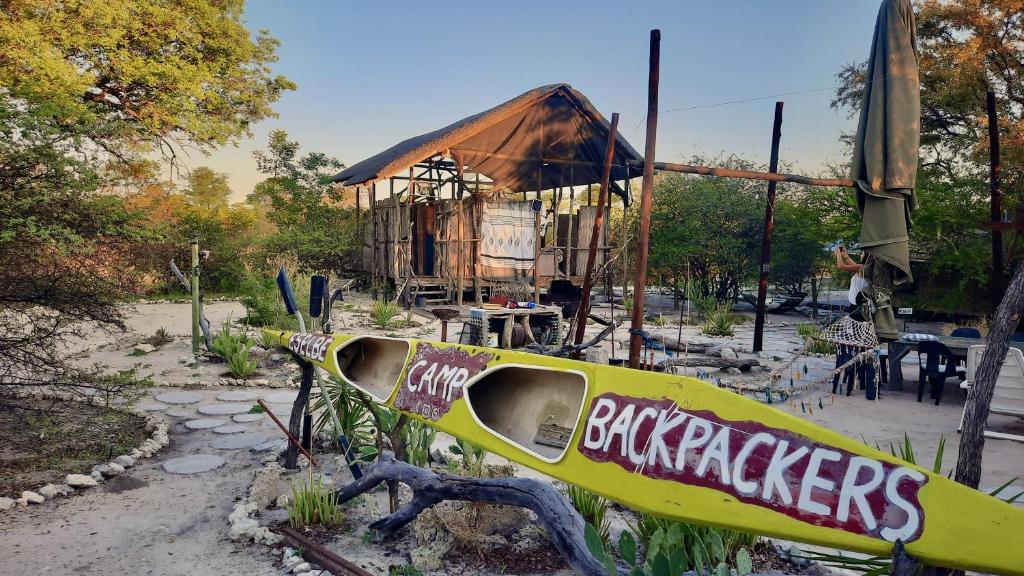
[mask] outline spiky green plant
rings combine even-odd
[[[608,500],[603,497],[578,486],[567,484],[564,492],[576,510],[586,521],[597,529],[602,541],[607,542],[610,528],[610,521],[607,517]]]
[[[246,379],[256,373],[258,362],[250,357],[250,352],[248,348],[243,347],[231,352],[226,359],[229,369],[233,377],[237,379]]]
[[[729,337],[734,335],[734,327],[735,320],[732,314],[731,307],[728,303],[722,303],[717,305],[712,309],[705,312],[705,322],[701,329],[704,334],[711,336]]]
[[[484,449],[462,439],[456,438],[456,443],[448,447],[449,451],[462,457],[462,462],[457,471],[468,476],[479,477],[483,477],[486,471],[484,463],[487,453]]]
[[[335,525],[340,523],[343,515],[334,492],[323,485],[321,477],[317,476],[298,487],[292,485],[292,501],[287,507],[289,523],[293,528],[299,528],[311,525]]]
[[[391,327],[394,323],[394,319],[398,314],[398,307],[397,303],[390,300],[375,300],[371,306],[370,315],[371,323],[375,326],[384,329]]]

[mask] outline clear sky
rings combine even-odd
[[[323,151],[350,165],[405,139],[437,128],[500,103],[536,86],[566,81],[585,94],[605,116],[621,113],[620,130],[637,149],[643,151],[649,29],[662,30],[661,82],[657,161],[677,161],[695,154],[736,153],[760,162],[767,162],[775,99],[785,100],[781,158],[803,173],[818,173],[827,162],[845,161],[839,135],[855,128],[845,112],[829,109],[836,74],[844,63],[867,59],[879,0],[821,0],[535,1],[371,2],[251,0],[245,16],[250,29],[267,28],[281,43],[276,71],[298,83],[298,90],[285,94],[275,107],[281,116],[254,126],[254,138],[204,157],[192,156],[190,166],[206,165],[229,174],[235,197],[241,200],[261,178],[250,153],[265,146],[268,131],[283,128],[308,151]],[[760,99],[711,107],[671,110],[753,98]]]

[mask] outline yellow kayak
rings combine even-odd
[[[380,403],[423,420],[437,428],[535,470],[602,495],[624,505],[658,515],[871,554],[888,555],[895,540],[903,540],[909,553],[928,563],[953,568],[1024,576],[1024,511],[795,416],[693,378],[631,370],[521,352],[403,338],[265,331],[265,340],[284,346],[328,371]]]

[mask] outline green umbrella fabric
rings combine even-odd
[[[879,11],[867,69],[865,86],[854,151],[852,179],[856,181],[856,197],[862,220],[860,245],[864,255],[864,277],[872,286],[863,292],[872,303],[876,333],[880,338],[893,339],[899,335],[890,303],[892,291],[895,287],[912,281],[909,257],[909,233],[912,211],[918,206],[915,191],[920,130],[920,97],[915,19],[910,0],[884,0]]]

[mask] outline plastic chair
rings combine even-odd
[[[967,370],[956,365],[956,358],[947,346],[939,342],[933,341],[925,341],[918,344],[919,358],[923,356],[924,360],[920,365],[918,394],[917,401],[921,402],[923,397],[925,382],[929,383],[931,387],[930,397],[934,399],[936,405],[940,404],[946,379],[958,376],[959,372]]]
[[[952,331],[951,335],[952,337],[975,338],[981,338],[981,334],[979,330],[975,328],[969,327],[958,327]]]

